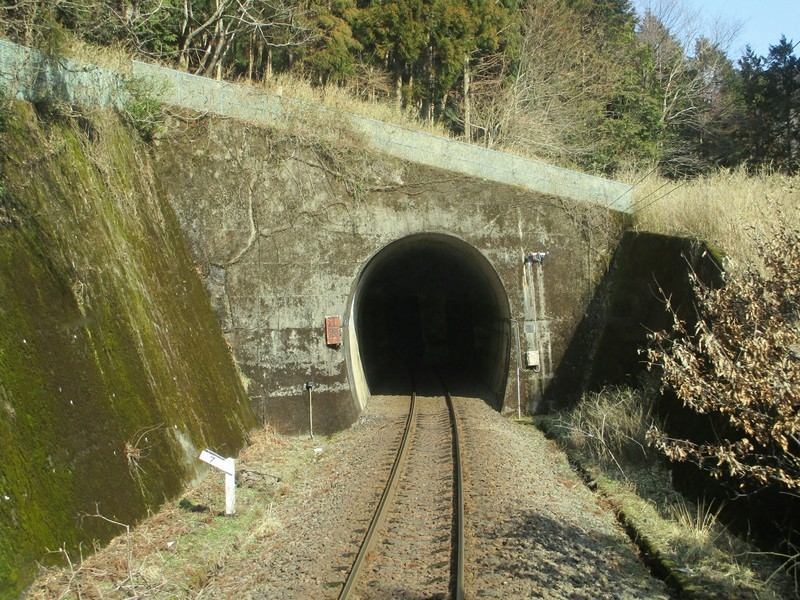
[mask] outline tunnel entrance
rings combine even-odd
[[[426,393],[425,387],[438,387],[432,374],[437,373],[446,380],[452,394],[480,395],[497,409],[501,409],[508,372],[510,331],[508,298],[502,283],[493,267],[480,252],[456,237],[437,234],[420,234],[404,238],[385,247],[369,262],[357,282],[351,305],[348,330],[350,371],[357,400],[363,408],[370,394],[408,394],[413,377],[418,393]]]

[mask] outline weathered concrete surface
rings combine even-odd
[[[167,193],[191,245],[227,337],[242,368],[250,380],[250,395],[272,423],[287,431],[308,431],[307,397],[302,384],[310,377],[318,383],[314,391],[315,431],[328,432],[347,426],[357,415],[366,399],[348,379],[348,361],[354,362],[351,304],[360,276],[370,260],[391,243],[415,234],[443,234],[475,249],[495,271],[508,297],[509,316],[519,322],[523,351],[539,349],[543,366],[539,373],[523,369],[521,390],[523,409],[535,410],[598,283],[606,269],[621,226],[619,215],[593,206],[381,157],[359,148],[353,134],[327,123],[311,124],[316,133],[282,132],[220,119],[174,121],[156,147],[159,176],[172,184]],[[517,410],[516,361],[511,323],[506,323],[507,381],[500,398],[490,399],[507,411]],[[345,344],[339,349],[325,346],[323,323],[325,315],[343,315]],[[549,252],[542,263],[526,264],[525,256],[533,252]],[[587,356],[576,357],[576,368],[585,368]],[[334,129],[329,138],[318,137],[325,128]]]
[[[369,397],[357,339],[350,328],[358,317],[359,278],[370,258],[394,241],[410,235],[450,235],[452,255],[436,257],[440,270],[449,260],[472,262],[463,278],[496,279],[485,298],[494,297],[493,322],[479,324],[510,366],[506,376],[488,375],[489,401],[510,410],[519,404],[536,409],[605,265],[619,226],[615,212],[630,206],[630,187],[328,110],[267,95],[260,91],[134,63],[135,79],[74,61],[48,58],[35,51],[0,41],[0,86],[21,99],[54,98],[70,103],[127,106],[130,81],[166,101],[239,118],[276,123],[284,134],[251,126],[204,122],[162,141],[160,156],[170,193],[236,355],[252,380],[251,397],[288,430],[303,431],[308,409],[297,397],[297,384],[311,376],[320,383],[315,392],[323,408],[323,430],[335,430],[351,422]],[[327,348],[318,334],[323,317],[333,313],[345,317],[345,344],[339,349]],[[538,373],[523,370],[517,378],[517,338],[526,360],[532,350]],[[416,162],[407,164],[353,148],[375,148]],[[582,350],[567,359],[583,370],[588,354]],[[484,258],[473,261],[464,258],[471,247]],[[525,259],[530,253],[549,253],[544,261]],[[473,335],[470,348],[485,351]],[[418,163],[437,165],[454,171],[430,169]],[[449,292],[451,301],[467,288]],[[482,372],[498,370],[485,364]]]
[[[534,411],[562,361],[565,347],[605,268],[619,228],[617,210],[625,210],[630,201],[630,187],[603,180],[265,94],[258,90],[133,63],[134,84],[167,101],[238,118],[275,123],[282,132],[208,120],[162,139],[159,155],[168,189],[237,357],[252,381],[251,397],[287,430],[303,431],[308,411],[297,386],[311,376],[320,384],[315,391],[324,430],[335,430],[351,422],[369,396],[356,329],[361,276],[369,261],[392,243],[410,235],[450,235],[450,255],[434,256],[441,270],[451,260],[462,263],[462,290],[449,290],[450,299],[415,298],[428,304],[468,295],[469,278],[496,280],[483,298],[494,298],[491,322],[478,324],[509,368],[482,365],[489,401],[510,411],[520,404]],[[0,44],[0,85],[20,98],[54,97],[69,103],[112,105],[125,110],[130,78],[75,61],[50,59],[37,52],[4,42]],[[327,348],[318,334],[325,314],[344,316],[346,341],[340,349]],[[523,369],[517,378],[517,339],[524,357],[536,362],[539,372]],[[582,347],[566,360],[584,371],[589,351]],[[400,162],[355,148],[375,148],[416,162]],[[556,386],[562,394],[576,387],[570,376]],[[472,336],[465,351],[489,352]],[[548,252],[545,261],[524,259]],[[428,168],[418,163],[439,165],[449,172]],[[477,259],[465,258],[474,249]]]

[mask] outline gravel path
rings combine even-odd
[[[284,524],[260,551],[238,560],[229,560],[203,591],[199,598],[310,599],[337,598],[387,480],[406,420],[409,402],[385,401],[378,399],[344,438],[331,445],[320,439],[321,452],[319,464],[313,466],[304,486],[293,493],[296,497],[275,509],[275,518]]]
[[[467,598],[587,598],[670,598],[663,583],[652,578],[639,561],[631,544],[610,511],[604,509],[572,470],[563,454],[535,429],[510,422],[483,403],[471,398],[454,398],[461,429],[465,484],[466,594]]]
[[[466,535],[466,598],[669,598],[663,584],[649,575],[611,512],[602,507],[569,466],[563,454],[535,429],[511,422],[475,398],[454,398],[462,432],[465,485]],[[375,397],[358,423],[343,438],[326,446],[306,485],[275,511],[284,526],[257,553],[226,563],[213,577],[200,598],[270,598],[277,599],[336,598],[383,489],[404,422],[408,401],[389,397]],[[423,590],[403,592],[403,586],[389,581],[370,598],[421,598],[441,597]],[[427,554],[404,565],[410,570],[441,561]]]

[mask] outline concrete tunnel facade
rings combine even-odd
[[[370,260],[356,281],[349,305],[346,354],[350,384],[357,404],[364,406],[372,394],[409,394],[413,386],[418,393],[436,393],[440,391],[439,382],[429,380],[433,372],[445,382],[451,392],[478,395],[499,409],[505,392],[510,354],[509,334],[510,307],[507,293],[499,276],[487,258],[471,245],[454,236],[434,233],[409,235],[387,245]]]
[[[623,220],[602,207],[354,150],[340,159],[349,163],[325,163],[318,150],[232,120],[207,119],[160,138],[156,151],[159,178],[171,184],[163,188],[186,237],[259,419],[286,434],[309,433],[309,403],[305,382],[313,380],[313,432],[326,435],[346,428],[356,421],[374,393],[408,392],[408,365],[435,367],[449,382],[452,392],[476,394],[504,413],[533,412],[563,405],[579,390],[590,361],[592,330],[603,322],[587,319],[587,309],[608,269]],[[342,343],[328,343],[326,317],[340,317]],[[545,263],[526,260],[546,253]]]
[[[163,214],[165,224],[177,217],[253,405],[264,421],[286,433],[308,432],[308,412],[304,382],[312,378],[319,433],[340,431],[357,420],[372,387],[386,386],[396,375],[381,376],[386,367],[349,348],[362,342],[389,362],[393,355],[362,315],[373,313],[385,321],[395,312],[416,325],[393,340],[395,356],[425,360],[471,373],[497,397],[501,411],[534,411],[562,406],[582,387],[603,321],[603,284],[626,219],[612,208],[624,210],[632,202],[629,186],[442,138],[277,97],[266,98],[252,89],[172,72],[181,85],[163,86],[162,101],[201,112],[199,119],[169,116],[151,147],[154,181],[172,209]],[[380,273],[403,272],[415,259],[400,248],[384,255],[381,250],[412,236],[424,246],[434,244],[436,234],[465,242],[448,244],[430,265],[467,298],[441,292],[424,294],[396,288]],[[85,93],[84,76],[96,85],[98,73],[81,68],[62,70],[57,91]],[[344,317],[344,346],[325,343],[326,315]],[[28,49],[16,63],[38,87],[42,67],[27,68]],[[455,328],[455,322],[474,319],[473,310],[489,314],[469,327]],[[492,265],[502,286],[480,260],[471,260],[469,246]],[[393,293],[406,298],[398,307],[384,299]],[[488,283],[474,291],[468,282],[486,276]],[[525,263],[528,256],[548,255],[547,262]],[[417,284],[433,290],[433,275]],[[517,386],[508,385],[517,365]]]

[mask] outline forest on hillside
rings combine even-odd
[[[687,2],[660,0],[638,15],[628,0],[0,0],[0,36],[54,53],[76,36],[88,43],[119,48],[136,56],[215,78],[262,83],[279,74],[292,73],[316,84],[339,86],[365,101],[390,104],[422,121],[439,123],[453,134],[471,142],[528,154],[565,166],[608,174],[623,166],[657,165],[662,174],[681,178],[735,165],[794,174],[800,167],[800,59],[795,41],[779,38],[764,57],[747,48],[740,58],[726,52],[735,30],[730,26],[703,27]]]

